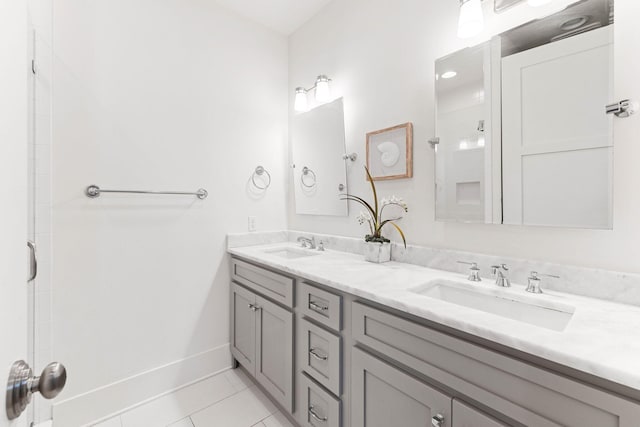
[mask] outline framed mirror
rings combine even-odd
[[[336,216],[348,216],[347,200],[340,200],[340,194],[346,193],[346,166],[343,157],[346,151],[345,146],[344,114],[343,99],[341,98],[330,103],[319,106],[307,112],[297,114],[293,117],[291,130],[293,165],[293,180],[296,214]]]
[[[530,22],[499,35],[484,44],[459,51],[436,61],[436,167],[436,220],[445,221],[603,229],[612,228],[613,124],[611,115],[606,113],[606,105],[613,101],[613,0],[584,0],[550,16]]]

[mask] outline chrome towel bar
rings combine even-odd
[[[195,192],[182,192],[160,191],[129,190],[112,190],[102,189],[96,185],[89,185],[85,191],[85,195],[90,198],[97,198],[103,193],[114,193],[137,194],[145,194],[168,195],[187,195],[196,196],[200,199],[203,200],[207,198],[208,194],[206,190],[201,188]]]

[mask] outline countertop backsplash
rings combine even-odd
[[[481,270],[480,275],[484,281],[491,281],[490,270],[491,265],[507,264],[510,270],[510,278],[512,282],[525,285],[532,270],[542,274],[558,275],[560,279],[542,277],[542,288],[620,303],[640,306],[640,274],[619,272],[537,261],[445,249],[408,245],[406,250],[402,244],[392,243],[392,260],[451,272],[465,273],[469,267],[457,261],[476,262]],[[361,239],[356,238],[296,231],[270,231],[262,232],[228,234],[227,247],[231,248],[288,242],[295,242],[299,236],[314,237],[317,242],[322,241],[326,249],[357,254],[363,254],[365,242]]]

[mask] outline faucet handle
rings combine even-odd
[[[535,271],[531,271],[530,276],[528,279],[528,284],[526,290],[527,292],[537,294],[542,294],[543,292],[541,288],[541,280],[539,276],[554,278],[559,279],[561,276],[545,274],[541,274]]]
[[[500,270],[503,270],[508,273],[509,269],[508,265],[504,264],[499,264],[501,265],[493,265],[489,268],[491,268],[491,273],[492,277],[495,277]]]
[[[482,280],[480,276],[480,270],[477,263],[476,262],[458,261],[456,262],[460,264],[470,265],[468,280],[470,281],[477,282],[483,281]]]

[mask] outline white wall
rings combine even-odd
[[[614,231],[519,227],[470,224],[450,224],[434,222],[434,152],[426,142],[434,133],[434,109],[433,72],[435,59],[464,47],[487,39],[491,32],[499,32],[518,22],[526,21],[530,9],[523,5],[496,17],[490,16],[485,34],[472,41],[462,41],[456,38],[458,3],[454,1],[399,0],[392,2],[381,0],[344,0],[331,3],[290,38],[289,94],[291,107],[295,87],[321,73],[328,74],[334,81],[335,96],[344,96],[347,152],[359,152],[358,163],[349,167],[349,187],[354,194],[370,196],[362,171],[366,132],[409,121],[414,123],[414,179],[378,183],[379,193],[403,196],[408,201],[410,210],[402,225],[410,243],[520,257],[633,272],[640,272],[637,256],[640,237],[640,190],[640,170],[637,166],[640,150],[636,137],[640,132],[640,116],[615,122],[614,211]],[[637,56],[637,36],[635,28],[640,17],[640,3],[634,0],[616,0],[615,49],[615,99],[640,98],[640,60]],[[289,211],[291,229],[355,236],[363,236],[365,230],[356,223],[355,216],[360,209],[352,209],[351,218],[312,217],[295,215],[290,194]],[[556,0],[555,5],[568,2]]]
[[[0,338],[0,384],[6,385],[9,370],[13,362],[20,359],[28,360],[27,347],[27,286],[25,282],[27,273],[26,263],[27,257],[26,245],[27,231],[27,128],[27,63],[27,14],[26,3],[9,0],[0,0],[0,38],[2,45],[0,52],[0,229]],[[27,425],[27,417],[23,416],[13,421],[8,420],[3,406],[0,416],[0,427],[23,427]]]
[[[68,366],[69,382],[53,413],[60,425],[75,425],[164,391],[229,364],[228,299],[229,270],[225,253],[225,234],[247,230],[247,215],[256,215],[258,229],[286,229],[287,63],[287,39],[223,9],[210,0],[117,0],[93,2],[82,0],[54,0],[53,143],[53,357]],[[89,183],[116,189],[209,190],[209,198],[202,202],[193,197],[104,195],[95,201],[82,195]],[[247,195],[247,180],[260,163],[270,172],[274,182],[262,198]]]

